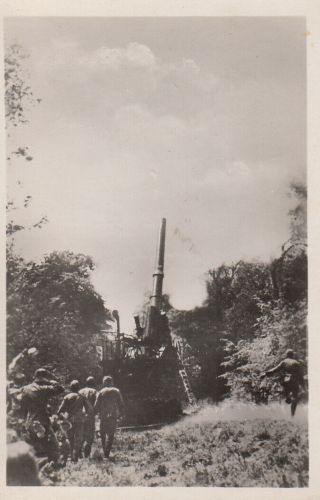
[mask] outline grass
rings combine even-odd
[[[237,415],[234,420],[219,420],[216,413],[213,419],[213,409],[206,408],[195,415],[161,429],[136,432],[130,431],[117,431],[111,460],[103,460],[99,442],[94,443],[93,458],[80,460],[77,464],[68,463],[65,469],[58,472],[54,482],[46,478],[43,484],[55,484],[59,486],[143,486],[153,487],[162,486],[172,486],[267,487],[308,487],[308,442],[307,425],[305,421],[291,421],[286,419],[274,420],[271,413],[268,418],[258,418],[242,419]]]

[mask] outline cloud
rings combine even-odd
[[[170,61],[154,53],[147,45],[135,42],[131,42],[124,46],[113,47],[103,46],[88,49],[71,40],[53,40],[46,45],[33,50],[32,67],[37,93],[47,100],[58,101],[65,106],[64,113],[78,119],[84,118],[87,120],[91,113],[97,121],[102,110],[106,110],[108,114],[127,104],[138,103],[161,113],[180,115],[189,114],[199,108],[208,106],[214,92],[219,88],[220,80],[210,72],[202,69],[192,58],[182,57]],[[208,96],[209,101],[205,99],[204,94]]]
[[[86,69],[87,75],[91,71],[102,73],[108,71],[116,73],[122,71],[130,70],[153,71],[160,79],[164,78],[168,75],[180,74],[185,76],[189,75],[198,76],[200,73],[200,68],[192,58],[182,58],[174,62],[164,61],[151,50],[147,45],[135,42],[131,42],[122,47],[116,47],[102,46],[89,50],[82,47],[79,43],[74,40],[52,40],[49,45],[38,49],[33,49],[36,64],[38,71],[42,70],[52,72],[63,69],[66,65],[70,65],[73,73],[77,68]]]
[[[124,47],[111,48],[103,46],[90,53],[80,55],[77,59],[78,64],[83,65],[88,68],[94,68],[99,71],[106,71],[104,70],[117,71],[126,68],[151,69],[155,69],[159,63],[150,48],[145,45],[133,42]]]

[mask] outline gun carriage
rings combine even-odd
[[[120,319],[117,311],[113,311],[113,316],[116,322],[117,328],[116,333],[105,332],[99,340],[99,346],[104,374],[111,374],[114,378],[115,384],[122,392],[126,408],[126,425],[142,425],[173,421],[183,412],[183,408],[187,405],[194,405],[195,401],[184,365],[181,344],[172,338],[167,317],[162,308],[162,289],[164,274],[165,237],[166,229],[166,219],[162,219],[160,227],[155,270],[153,274],[153,289],[148,305],[144,325],[141,325],[139,315],[134,315],[135,327],[135,335],[131,336],[121,333],[120,326]]]

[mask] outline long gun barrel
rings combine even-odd
[[[159,337],[159,328],[160,324],[159,321],[162,302],[162,288],[164,273],[164,263],[165,243],[166,223],[166,219],[163,218],[161,221],[157,251],[155,269],[153,275],[153,290],[150,299],[150,304],[148,309],[146,325],[144,332],[144,338],[154,342],[156,342]]]
[[[166,224],[166,220],[164,217],[161,221],[158,244],[155,269],[153,275],[153,290],[152,294],[150,298],[150,305],[155,307],[159,310],[162,304],[162,286],[164,274],[164,262],[165,246]]]

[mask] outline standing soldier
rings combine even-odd
[[[98,393],[94,409],[95,409],[95,413],[98,413],[100,421],[100,434],[104,455],[107,459],[110,453],[114,438],[118,417],[123,414],[124,406],[122,396],[119,390],[113,386],[113,379],[110,375],[103,378],[103,388]]]
[[[58,443],[51,425],[47,407],[49,397],[58,395],[64,391],[63,387],[53,380],[49,380],[51,374],[46,370],[41,368],[36,370],[34,375],[34,379],[32,383],[23,387],[21,391],[21,408],[22,412],[26,418],[26,426],[30,443],[38,454],[45,453],[49,460],[56,462],[59,457],[59,450]]]
[[[86,414],[92,413],[93,409],[91,405],[83,396],[79,394],[80,385],[78,380],[73,380],[70,385],[71,392],[65,396],[59,409],[58,410],[57,415],[67,413],[71,425],[68,431],[68,437],[70,442],[71,452],[71,458],[73,462],[77,462],[81,454],[81,450],[83,439],[83,431],[85,418]]]
[[[95,420],[94,407],[96,399],[97,392],[95,388],[95,380],[93,376],[89,376],[86,380],[86,386],[78,392],[92,405],[92,412],[88,413],[85,420],[84,425],[84,433],[83,440],[84,446],[83,451],[86,458],[90,456],[92,444],[93,444],[95,429]]]

